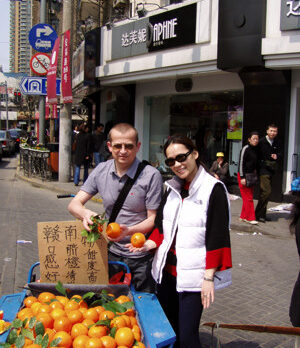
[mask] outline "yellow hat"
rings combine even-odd
[[[216,155],[216,157],[224,157],[224,153],[222,152],[218,152]]]

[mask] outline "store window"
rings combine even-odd
[[[149,137],[149,159],[151,163],[161,171],[166,177],[171,172],[164,164],[163,146],[168,136],[177,133],[184,134],[193,140],[197,147],[202,161],[209,167],[216,158],[216,152],[224,152],[226,160],[230,163],[230,175],[235,177],[237,173],[239,154],[242,144],[243,108],[243,91],[225,91],[223,92],[217,92],[170,96],[147,97],[145,103],[149,109],[150,132]]]

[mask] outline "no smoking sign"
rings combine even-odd
[[[44,53],[37,53],[31,58],[30,63],[30,67],[33,72],[38,75],[46,75],[49,67],[50,65],[50,56]]]

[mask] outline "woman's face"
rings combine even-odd
[[[252,135],[249,139],[248,137],[248,141],[251,146],[257,146],[259,141],[259,136],[257,135]]]
[[[180,178],[189,182],[191,182],[195,176],[198,170],[196,160],[198,157],[198,153],[195,149],[191,154],[187,156],[186,160],[182,162],[175,161],[174,165],[170,166],[170,167],[174,174]],[[185,154],[189,152],[189,150],[185,145],[181,144],[170,144],[166,150],[166,154],[167,158],[171,158],[174,159],[179,155]]]

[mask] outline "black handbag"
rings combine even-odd
[[[258,180],[257,173],[255,172],[253,173],[247,173],[245,174],[246,182],[246,187],[250,187],[256,184]]]

